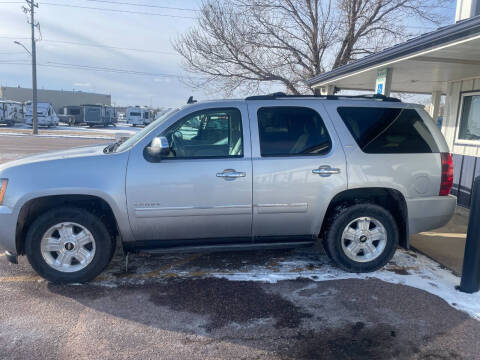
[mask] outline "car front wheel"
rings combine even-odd
[[[31,265],[38,274],[49,281],[57,283],[83,283],[91,280],[103,271],[110,261],[114,246],[112,239],[104,223],[94,215],[83,209],[71,207],[65,207],[46,212],[32,223],[27,233],[25,244],[26,255]]]
[[[352,206],[340,208],[335,214],[327,230],[324,245],[327,253],[332,260],[342,268],[351,272],[368,272],[376,270],[384,266],[393,256],[398,245],[398,240],[399,236],[397,224],[391,214],[384,208],[380,206],[372,204],[357,204]]]

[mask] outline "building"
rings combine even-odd
[[[392,92],[402,93],[427,94],[432,95],[432,105],[429,112],[435,120],[439,118],[441,103],[441,97],[445,95],[445,107],[441,129],[454,156],[455,175],[452,193],[458,196],[459,205],[470,207],[473,179],[480,174],[480,94],[480,0],[457,0],[456,23],[423,35],[335,69],[309,80],[309,85],[325,94],[331,94],[343,89],[368,91],[388,95]]]
[[[42,89],[38,89],[38,102],[50,102],[59,114],[61,108],[70,105],[95,104],[100,104],[111,105],[111,95],[91,93],[80,91],[47,90]],[[0,99],[17,101],[22,102],[32,101],[32,89],[17,87],[0,87]]]

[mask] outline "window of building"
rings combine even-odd
[[[303,107],[263,107],[258,110],[257,115],[258,121],[261,153],[262,157],[275,156],[316,155],[322,155],[328,153],[331,148],[331,140],[323,121],[319,114],[312,109]]]
[[[180,158],[198,158],[221,157],[243,157],[243,144],[242,121],[241,114],[239,110],[235,108],[228,108],[226,109],[210,109],[197,112],[189,115],[178,121],[161,135],[167,137],[171,149],[171,153],[169,157]]]
[[[425,153],[440,152],[432,134],[417,111],[413,109],[389,108],[359,107],[339,107],[338,112],[360,148],[366,153]]]
[[[459,127],[458,134],[458,140],[480,140],[480,92],[478,93],[467,93],[462,95],[461,100],[462,101],[461,106]]]

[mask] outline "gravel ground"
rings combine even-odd
[[[17,268],[0,257],[0,359],[89,359],[93,358],[112,359],[390,359],[478,359],[480,347],[480,322],[454,309],[441,299],[424,291],[401,285],[396,285],[373,279],[365,280],[348,279],[319,282],[303,279],[277,282],[273,284],[250,281],[233,281],[215,278],[165,278],[115,286],[103,286],[98,284],[61,286],[49,284],[36,278],[25,261]],[[263,255],[256,253],[239,253],[240,257],[259,259]],[[157,261],[159,270],[169,259],[157,257],[149,261]],[[224,258],[232,258],[239,254],[227,254]],[[231,269],[236,264],[229,264],[226,268]]]

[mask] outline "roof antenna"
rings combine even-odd
[[[190,96],[187,101],[187,104],[192,104],[197,102],[197,100],[195,100],[194,101],[193,96]]]

